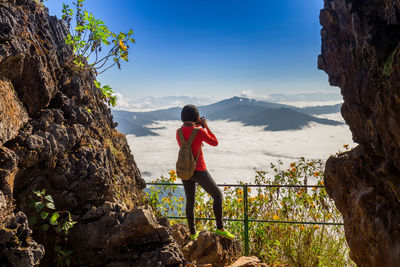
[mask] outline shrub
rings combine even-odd
[[[337,266],[354,265],[348,256],[349,250],[345,239],[343,226],[337,225],[313,225],[274,223],[270,222],[265,223],[249,222],[249,242],[250,254],[257,256],[269,264],[288,264],[292,266]],[[265,187],[248,188],[248,209],[249,219],[284,221],[332,222],[341,223],[342,217],[327,194],[325,188],[309,188],[293,187],[287,188]],[[254,185],[307,185],[312,184],[323,185],[323,173],[324,165],[321,160],[313,160],[309,161],[302,158],[290,164],[290,168],[284,170],[281,160],[276,164],[271,164],[271,175],[264,171],[256,171]],[[150,202],[162,215],[173,214],[179,216],[184,216],[184,198],[175,196],[176,185],[152,187],[148,193]],[[224,194],[224,203],[223,208],[224,218],[243,219],[244,209],[244,193],[242,187],[230,187],[226,186],[222,189]],[[196,202],[195,211],[196,217],[206,217],[213,218],[212,199],[198,185],[196,195]],[[235,236],[243,242],[244,240],[243,222],[229,221],[224,224]],[[196,220],[196,229],[214,229],[215,221]],[[176,178],[175,172],[171,170],[169,178],[162,177],[158,182],[175,182]],[[184,221],[182,220],[171,220],[171,224]]]

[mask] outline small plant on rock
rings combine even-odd
[[[70,230],[77,222],[72,220],[70,212],[66,211],[57,211],[55,206],[54,201],[51,195],[46,195],[45,189],[41,190],[34,190],[33,192],[37,198],[31,201],[30,205],[34,208],[36,212],[35,216],[29,218],[29,224],[33,226],[38,226],[39,231],[46,232],[50,230],[54,231],[58,237],[55,244],[54,249],[56,253],[56,266],[70,266],[70,256],[73,252],[70,250],[63,250],[60,244],[61,243],[60,236],[67,242],[67,236]]]

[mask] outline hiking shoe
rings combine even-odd
[[[215,233],[219,235],[220,236],[225,237],[229,239],[234,239],[234,235],[228,231],[226,230],[222,230],[216,229]]]
[[[196,237],[198,237],[200,232],[198,230],[195,234],[191,234],[191,235],[190,237],[192,241],[196,239],[198,238]]]

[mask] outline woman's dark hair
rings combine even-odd
[[[195,105],[190,104],[184,106],[181,112],[181,118],[182,122],[188,121],[197,122],[197,121],[199,117],[199,111]]]

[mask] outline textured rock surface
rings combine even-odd
[[[176,224],[172,226],[172,232],[175,239],[181,248],[184,256],[187,261],[198,266],[204,264],[212,264],[212,266],[218,267],[226,266],[233,263],[240,257],[242,252],[240,244],[237,240],[228,240],[208,231],[201,231],[197,239],[193,241],[190,240],[190,233],[186,225]]]
[[[54,250],[55,234],[42,234],[33,227],[33,241],[25,218],[35,214],[28,204],[33,197],[33,190],[44,189],[53,196],[57,209],[70,211],[74,220],[78,222],[71,231],[67,242],[63,243],[63,249],[72,249],[71,266],[183,266],[183,256],[172,236],[167,221],[156,219],[145,201],[143,190],[145,185],[124,136],[116,131],[109,108],[102,102],[100,92],[94,85],[94,76],[89,72],[77,72],[71,65],[71,50],[63,44],[66,30],[63,23],[48,15],[41,5],[32,0],[0,0],[0,194],[0,233],[4,239],[0,238],[0,259],[8,264],[16,266],[32,266],[40,261],[40,266],[54,266]],[[29,256],[23,264],[17,263],[18,245]],[[12,210],[11,198],[15,199],[16,212]],[[21,230],[26,241],[19,237]],[[6,229],[22,229],[11,232]],[[17,238],[20,242],[8,242]]]
[[[400,53],[399,49],[400,33],[400,5],[398,1],[386,0],[366,0],[360,1],[338,0],[325,0],[323,9],[320,14],[322,45],[322,53],[318,60],[319,67],[327,72],[331,85],[340,86],[344,101],[342,115],[351,128],[354,141],[360,145],[352,150],[331,158],[327,161],[325,179],[328,193],[333,197],[344,218],[346,237],[351,250],[351,258],[361,266],[398,266],[400,259],[400,93]]]
[[[269,265],[262,263],[261,262],[256,256],[252,256],[248,257],[242,256],[244,257],[240,257],[237,261],[227,267],[268,267]]]

